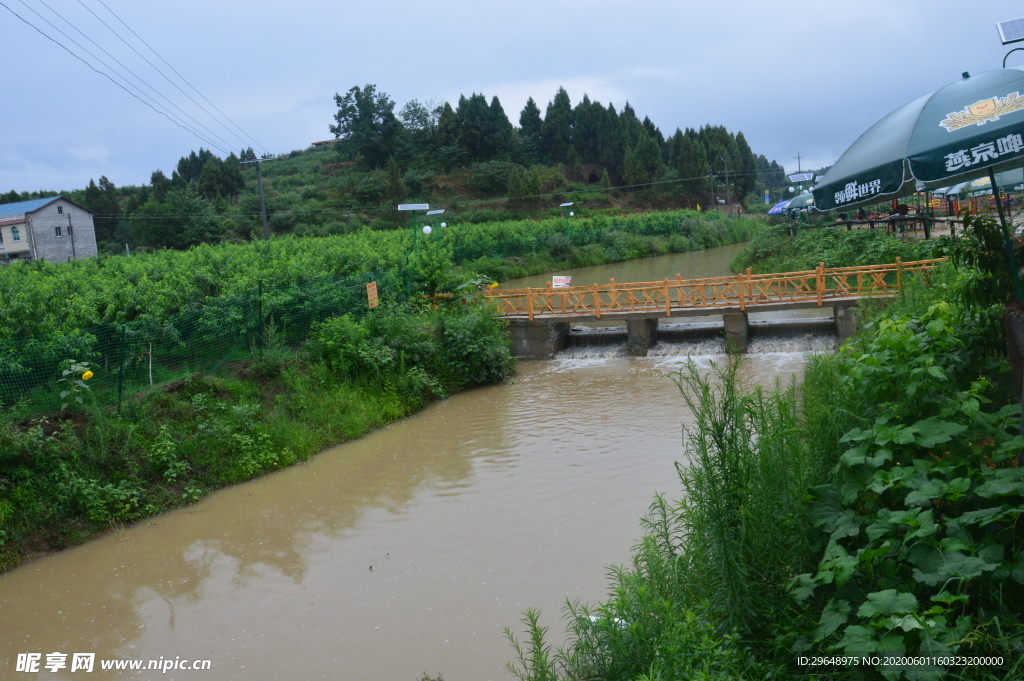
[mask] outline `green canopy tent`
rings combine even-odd
[[[996,192],[995,172],[1024,165],[1024,95],[1024,68],[1015,67],[983,72],[975,76],[964,73],[962,78],[893,111],[867,130],[836,162],[813,190],[817,210],[846,209],[899,197],[918,191],[938,188],[988,175]],[[1003,227],[1007,259],[1013,277],[1018,301],[1024,298],[1001,203],[996,201]]]

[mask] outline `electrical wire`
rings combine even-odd
[[[87,66],[91,70],[107,79],[133,97],[201,141],[205,145],[226,156],[230,154],[233,144],[178,105],[151,83],[120,60],[66,16],[43,0],[38,0],[41,5],[105,55],[109,61],[98,55],[52,22],[24,0],[20,0],[21,4],[38,18],[38,24],[16,11],[6,2],[0,2],[1,6],[22,22]],[[218,116],[180,87],[168,74],[139,51],[107,21],[81,0],[79,4],[126,46],[170,84],[214,123],[240,142],[243,148],[252,145],[269,152],[225,114],[172,66],[132,28],[101,0],[99,4],[202,99],[217,112]],[[42,28],[44,24],[50,28],[51,33]]]
[[[205,101],[239,132],[247,138],[254,145],[262,149],[266,155],[270,153],[264,146],[260,144],[247,133],[217,107],[171,65],[152,47],[103,2],[103,0],[97,0],[102,6],[158,58],[176,75],[196,93],[201,98]],[[183,91],[165,74],[154,66],[144,57],[136,51],[139,56],[145,60],[166,79],[180,91],[188,97],[187,93]],[[111,28],[110,30],[113,32],[127,45],[134,50],[125,40]],[[188,98],[202,108],[204,108],[190,97]],[[215,118],[209,112],[205,112],[213,118]],[[246,141],[240,137],[238,138],[244,142]],[[83,0],[78,0],[81,4]]]
[[[218,146],[200,135],[193,129],[183,124],[173,116],[155,106],[153,102],[148,101],[120,83],[109,74],[98,69],[66,46],[49,35],[9,7],[6,3],[0,0],[0,5],[6,9],[18,19],[36,31],[45,38],[64,50],[87,66],[91,70],[104,77],[131,96],[150,108],[157,113],[165,117],[177,126],[189,132],[205,143],[214,147]],[[96,57],[87,51],[91,56]],[[74,41],[69,36],[68,39]]]
[[[43,0],[37,0],[40,3],[100,50],[154,94],[164,100],[166,104],[175,109],[183,116],[189,119],[208,134],[221,142],[223,146],[217,146],[218,150],[226,153],[233,146],[179,107],[113,55],[65,17],[51,7]],[[120,77],[127,82],[122,74]],[[25,4],[24,0],[20,1]],[[113,68],[105,64],[109,68]]]

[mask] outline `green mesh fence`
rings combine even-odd
[[[294,347],[306,340],[315,322],[342,314],[365,315],[368,309],[366,283],[376,282],[381,304],[404,297],[406,276],[401,270],[273,284],[261,283],[257,288],[214,298],[203,304],[184,309],[172,319],[139,318],[120,324],[106,324],[45,336],[0,339],[0,410],[26,414],[59,410],[79,398],[108,404],[156,386],[196,373],[212,373],[230,361],[256,358],[267,340]],[[75,381],[81,374],[63,375],[72,362],[86,363],[93,374],[84,390]]]

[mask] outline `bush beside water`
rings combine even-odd
[[[733,270],[739,272],[749,267],[757,273],[801,271],[813,269],[823,262],[826,268],[891,263],[898,257],[905,261],[921,260],[936,257],[935,252],[941,240],[899,239],[883,230],[861,229],[847,231],[843,227],[829,226],[798,230],[794,236],[789,235],[789,224],[767,226],[755,234],[745,251],[732,263]]]
[[[999,314],[1001,307],[976,297],[977,281],[1000,282],[1003,275],[946,265],[912,284],[904,296],[885,308],[876,305],[862,333],[834,355],[809,357],[802,385],[745,389],[736,382],[734,357],[704,378],[689,364],[672,376],[698,420],[685,434],[680,499],[654,498],[630,567],[612,570],[609,598],[595,605],[568,603],[565,608],[570,643],[554,651],[535,610],[524,613],[525,641],[506,628],[515,655],[508,668],[521,679],[943,679],[1018,679],[1024,676],[1024,536],[1024,468],[1021,464],[1020,407],[1010,386]],[[756,239],[740,265],[769,270],[779,267],[780,252]],[[980,242],[970,234],[963,241],[941,241],[939,248],[958,262]],[[863,252],[893,252],[880,236],[853,237]],[[822,249],[800,247],[788,262],[820,261]],[[861,254],[849,249],[830,266],[856,265]],[[801,663],[844,656],[858,664]],[[943,658],[940,664],[913,664],[907,657]],[[992,225],[967,225],[980,234]],[[974,664],[948,663],[955,655]],[[837,250],[823,237],[823,250]]]
[[[37,261],[0,269],[0,281],[10,284],[0,307],[0,409],[8,410],[0,423],[0,570],[14,566],[27,556],[80,542],[98,532],[197,501],[208,491],[299,462],[325,447],[360,436],[460,390],[505,381],[515,368],[501,322],[485,308],[471,304],[474,289],[498,274],[510,276],[665,252],[692,250],[746,239],[757,223],[685,210],[619,217],[574,218],[568,233],[563,219],[453,225],[421,238],[414,254],[409,231],[363,231],[324,238],[284,238],[244,245],[201,246],[185,251],[99,258],[56,265]],[[95,373],[62,407],[62,376],[73,365]],[[415,312],[417,294],[455,293],[455,309]],[[382,307],[367,313],[365,285],[377,281]],[[119,391],[125,397],[115,416]]]
[[[127,398],[119,415],[86,392],[81,405],[55,413],[0,422],[0,567],[5,569],[36,553],[78,543],[98,532],[194,502],[212,490],[292,465],[331,445],[353,439],[410,414],[430,402],[461,390],[509,379],[515,367],[502,322],[488,307],[478,305],[424,312],[393,306],[381,308],[359,320],[346,315],[317,323],[307,344],[296,351],[270,338],[263,351],[251,360],[235,363],[213,376],[197,374]]]

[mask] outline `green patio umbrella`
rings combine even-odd
[[[955,196],[962,198],[968,197],[972,194],[980,192],[992,194],[991,181],[987,176],[969,181],[955,184],[945,188],[933,190],[936,196],[951,197]],[[1006,171],[996,174],[995,179],[998,187],[1002,189],[1009,188],[1017,188],[1024,184],[1024,169],[1018,168],[1010,171]]]
[[[995,186],[994,173],[1024,164],[1024,72],[1024,68],[1016,67],[983,72],[974,76],[964,73],[962,78],[893,111],[862,134],[836,162],[813,190],[815,205],[819,210],[844,209],[895,198],[926,189],[933,189],[987,175]],[[1012,267],[1018,299],[1023,299],[1017,266],[1013,262]],[[1008,259],[1013,258],[1004,219],[1004,233]]]
[[[809,209],[814,207],[814,198],[810,191],[805,191],[791,198],[786,210],[789,211],[800,209]]]

